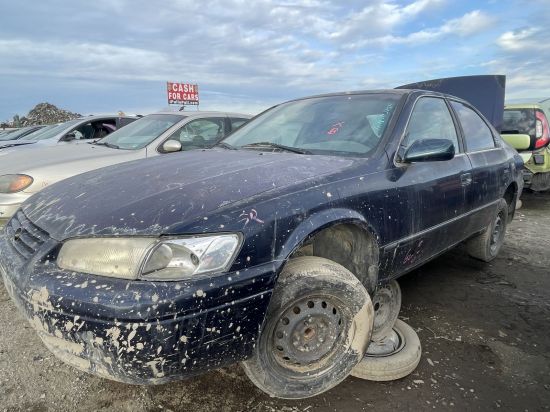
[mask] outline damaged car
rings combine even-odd
[[[245,124],[213,148],[131,162],[89,172],[50,186],[26,201],[7,225],[0,241],[0,269],[8,293],[48,348],[59,358],[77,368],[113,380],[135,384],[156,384],[184,378],[241,361],[251,382],[272,396],[295,399],[319,395],[352,374],[388,380],[409,374],[418,363],[421,349],[414,330],[396,318],[401,298],[394,280],[465,241],[470,255],[488,263],[499,253],[523,183],[516,152],[502,141],[496,130],[471,104],[456,97],[428,91],[403,89],[331,94],[298,99],[275,106]]]

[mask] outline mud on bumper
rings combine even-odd
[[[43,276],[30,276],[31,282],[23,282],[10,272],[0,243],[0,270],[8,293],[52,353],[65,362],[81,370],[106,378],[132,384],[158,384],[187,377],[225,366],[248,357],[251,353],[258,335],[271,295],[271,290],[250,294],[216,306],[189,308],[181,313],[176,312],[168,315],[128,319],[127,315],[133,311],[126,305],[124,315],[114,307],[111,316],[85,314],[86,301],[79,304],[63,293],[62,287],[38,281]],[[159,308],[164,302],[153,293],[152,301],[139,304],[140,311],[146,306]],[[210,289],[203,294],[227,295],[226,291]],[[258,279],[268,279],[272,274],[258,271]],[[184,296],[185,304],[191,301],[190,296]],[[49,279],[56,278],[55,274],[47,273]],[[99,302],[97,312],[102,313]],[[265,286],[269,282],[259,282]],[[177,285],[172,283],[172,290]]]

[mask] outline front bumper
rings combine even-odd
[[[262,325],[269,302],[277,269],[273,262],[241,272],[228,273],[208,279],[180,282],[154,282],[121,280],[63,271],[37,256],[29,260],[22,258],[4,237],[0,237],[0,270],[8,293],[48,348],[59,358],[77,368],[106,378],[133,384],[157,384],[190,376],[246,359],[251,353]]]

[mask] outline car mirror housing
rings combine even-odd
[[[182,145],[179,141],[172,139],[165,141],[162,147],[162,151],[166,153],[177,152],[182,150]]]
[[[61,142],[62,141],[68,142],[76,139],[76,135],[75,132],[71,132],[69,133],[68,133],[61,138]]]
[[[455,152],[455,148],[453,142],[447,139],[421,139],[413,142],[404,154],[403,161],[407,163],[430,161],[445,161],[454,158]]]

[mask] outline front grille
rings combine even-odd
[[[8,223],[6,227],[6,237],[8,241],[19,254],[25,258],[28,259],[34,255],[37,251],[49,237],[48,233],[33,224],[24,214],[20,209]]]

